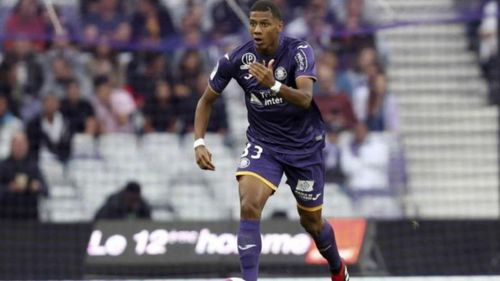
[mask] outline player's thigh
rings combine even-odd
[[[248,143],[241,156],[240,163],[236,175],[239,182],[240,202],[259,202],[264,204],[268,197],[273,194],[278,187],[283,173],[282,165],[276,160],[272,152],[264,147],[250,143]]]
[[[324,190],[325,172],[323,159],[321,151],[305,156],[296,156],[288,157],[288,163],[285,167],[284,171],[287,178],[287,183],[290,187],[293,194],[297,202],[297,208],[310,212],[321,210],[323,204]]]

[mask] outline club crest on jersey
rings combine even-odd
[[[254,63],[258,60],[256,60],[256,56],[252,53],[247,53],[243,54],[243,55],[241,59],[243,65],[240,66],[240,69],[244,70],[249,69],[249,65],[252,63]]]
[[[275,70],[274,75],[277,80],[284,80],[287,76],[287,72],[284,67],[280,66]]]
[[[242,158],[241,159],[239,164],[239,168],[247,168],[250,164],[250,160],[248,158],[244,157]]]

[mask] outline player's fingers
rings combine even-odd
[[[272,71],[273,69],[274,59],[271,59],[268,64],[267,67],[268,69]]]

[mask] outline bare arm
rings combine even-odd
[[[202,96],[199,100],[196,109],[195,115],[194,130],[195,140],[203,138],[206,132],[213,104],[219,96],[219,94],[212,90],[209,85]],[[210,170],[215,170],[215,167],[212,162],[211,158],[211,154],[205,145],[200,145],[195,148],[196,161],[198,165],[201,169]]]
[[[312,99],[313,80],[309,77],[305,76],[300,76],[302,77],[297,77],[296,81],[297,89],[285,85],[281,85],[278,95],[287,101],[302,108],[306,109],[310,106]],[[273,66],[274,60],[271,60],[266,67],[264,64],[258,63],[254,63],[250,65],[250,72],[259,82],[261,84],[267,87],[271,88],[276,82],[273,75]]]

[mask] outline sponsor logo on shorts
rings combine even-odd
[[[313,190],[314,184],[314,180],[298,180],[297,185],[295,189],[296,191],[305,192],[312,192]]]
[[[303,201],[314,201],[318,199],[321,195],[323,193],[315,193],[317,194],[312,193],[308,193],[297,191],[295,191],[295,194]]]
[[[244,157],[240,159],[239,169],[240,168],[245,168],[249,166],[250,164],[250,160],[248,158]]]

